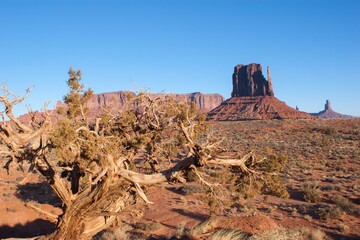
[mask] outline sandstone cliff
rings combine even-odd
[[[194,92],[196,93],[182,94],[165,94],[168,95],[173,96],[176,100],[181,101],[187,101],[196,103],[199,108],[201,112],[206,113],[218,106],[224,101],[224,97],[219,94],[205,94],[198,92]],[[156,96],[165,95],[163,94],[151,94],[149,95]]]
[[[108,109],[112,111],[115,111],[122,108],[130,96],[131,97],[137,96],[134,92],[128,91],[118,91],[116,92],[110,92],[98,94],[95,94],[91,100],[87,103],[87,107],[89,111],[90,118],[94,117],[98,114],[104,109]],[[199,108],[201,112],[206,113],[218,106],[225,100],[220,94],[205,94],[198,92],[193,93],[185,94],[166,94],[174,97],[177,101],[186,101],[195,102]],[[54,119],[61,117],[56,114],[57,110],[61,108],[66,109],[66,105],[60,101],[58,101],[54,113]],[[25,114],[18,117],[22,122],[29,122],[31,118],[30,114]],[[36,116],[41,119],[42,112],[35,112]],[[148,94],[151,96],[156,97],[164,94],[160,93],[158,94]]]
[[[271,80],[270,68],[268,66],[267,70],[268,82],[264,77],[262,71],[262,65],[253,63],[252,64],[246,65],[239,64],[234,67],[234,72],[232,76],[233,84],[233,90],[231,95],[232,97],[253,96],[274,96],[274,93]]]
[[[135,96],[136,94],[132,92],[128,91],[120,91],[116,92],[112,92],[97,94],[90,100],[87,106],[91,112],[95,112],[105,107],[108,107],[116,109],[120,108],[124,105],[127,100],[128,96]],[[206,113],[213,109],[222,103],[225,99],[219,94],[205,94],[198,92],[193,93],[185,94],[166,94],[167,95],[173,96],[176,100],[181,101],[186,101],[195,102],[199,108],[202,112]],[[161,93],[148,94],[154,97],[160,96],[165,94]]]

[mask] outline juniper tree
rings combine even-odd
[[[6,160],[5,167],[9,168],[10,164],[21,164],[28,161],[31,169],[36,169],[38,173],[44,176],[62,202],[62,214],[58,216],[41,210],[51,220],[56,223],[57,229],[53,234],[43,237],[49,239],[87,239],[114,223],[121,214],[135,204],[139,199],[151,204],[144,191],[144,187],[164,182],[185,182],[184,173],[193,172],[203,184],[212,189],[213,185],[206,181],[198,169],[216,165],[237,166],[231,170],[241,176],[260,176],[265,173],[260,169],[252,169],[256,161],[252,152],[242,157],[223,156],[220,140],[207,136],[207,123],[204,115],[200,113],[194,103],[179,102],[169,96],[154,97],[142,92],[135,96],[129,94],[126,106],[114,112],[104,108],[100,114],[94,117],[87,114],[87,102],[92,96],[92,90],[85,90],[81,82],[81,72],[70,69],[68,82],[69,92],[64,98],[67,108],[63,116],[58,116],[56,123],[52,117],[55,113],[45,110],[40,118],[33,114],[30,122],[22,123],[12,115],[13,106],[22,102],[28,93],[22,98],[11,93],[4,84],[2,88],[3,94],[0,99],[4,106],[3,120],[0,126],[0,143],[2,159]]]

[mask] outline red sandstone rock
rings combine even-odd
[[[268,80],[267,82],[262,74],[262,68],[260,64],[254,64],[244,65],[240,64],[240,65],[235,66],[233,76],[232,74],[233,86],[232,98],[225,101],[219,106],[208,113],[208,120],[215,120],[223,121],[230,120],[247,120],[270,119],[310,119],[314,117],[307,113],[296,110],[288,106],[283,102],[274,97],[274,93],[273,89],[271,76],[269,66],[267,69],[267,76]]]
[[[130,96],[131,97],[136,96],[136,94],[132,92],[128,91],[118,91],[116,92],[112,92],[97,94],[87,103],[87,107],[89,112],[90,119],[92,119],[97,115],[104,109],[107,109],[114,112],[122,108]],[[174,97],[177,101],[186,101],[195,102],[198,106],[201,112],[206,113],[218,106],[225,100],[220,94],[205,94],[198,92],[193,93],[185,94],[166,94]],[[58,100],[55,110],[53,112],[54,116],[53,117],[55,122],[58,118],[62,117],[56,113],[61,108],[66,109],[67,105]],[[20,121],[27,123],[31,121],[31,117],[28,113],[23,115],[19,116]],[[35,112],[36,118],[43,119],[41,112]],[[148,94],[153,97],[154,98],[165,94],[160,93],[161,94]]]
[[[200,112],[206,113],[218,106],[224,101],[224,98],[219,94],[205,94],[198,92],[194,92],[196,93],[182,94],[166,94],[167,95],[174,97],[177,101],[187,101],[196,103],[199,108]],[[149,95],[153,96],[157,96],[166,95],[164,94],[151,94]]]
[[[112,109],[119,109],[124,105],[127,100],[128,95],[135,96],[135,93],[128,91],[120,91],[116,92],[111,92],[107,93],[97,94],[91,99],[87,105],[91,113],[95,113],[99,111],[105,107],[109,107]],[[199,92],[184,94],[165,94],[168,95],[173,96],[176,100],[181,101],[186,101],[195,102],[198,106],[200,110],[205,113],[209,112],[211,110],[221,104],[225,100],[222,96],[218,94],[203,94]],[[157,97],[155,96],[166,95],[159,92],[159,94],[148,94],[151,96]]]
[[[262,73],[262,66],[259,64],[252,63],[254,64],[244,65],[240,64],[235,66],[233,75],[232,76],[233,84],[233,88],[232,97],[253,96],[274,96],[274,93],[271,80],[270,69],[269,67],[267,68],[268,82],[264,77]]]
[[[316,118],[307,113],[298,111],[288,106],[283,102],[274,97],[268,96],[256,96],[252,97],[233,97],[225,101],[219,106],[208,113],[208,120],[228,121],[249,120],[276,119],[309,119]]]

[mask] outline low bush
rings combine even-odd
[[[302,190],[303,190],[304,198],[305,201],[314,203],[319,202],[320,202],[322,198],[322,194],[317,184],[313,183],[305,183]]]
[[[336,206],[337,206],[344,211],[349,214],[360,214],[360,208],[356,206],[357,205],[351,202],[351,201],[346,198],[343,197],[339,195],[337,195],[332,199],[334,202]]]

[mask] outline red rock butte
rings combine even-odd
[[[312,119],[314,117],[307,113],[299,111],[288,106],[283,102],[274,97],[274,93],[270,71],[270,67],[267,67],[267,81],[262,73],[262,68],[260,64],[251,63],[253,64],[245,65],[240,64],[235,66],[233,76],[232,74],[233,86],[232,97],[228,99],[212,110],[208,114],[208,120],[227,121],[250,120],[273,119]]]

